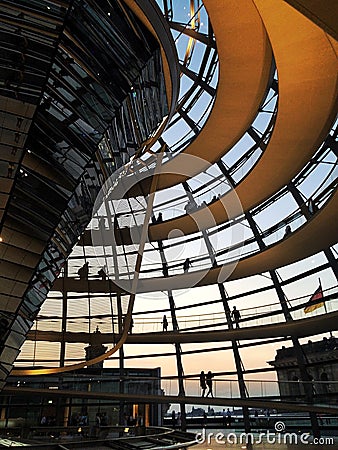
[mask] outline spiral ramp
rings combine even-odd
[[[292,298],[310,296],[317,286],[313,280],[320,277],[332,288],[337,287],[337,194],[336,190],[337,132],[335,120],[337,112],[337,20],[336,2],[298,2],[278,0],[204,1],[204,13],[208,15],[208,32],[179,23],[175,15],[166,14],[167,27],[180,32],[189,44],[192,40],[206,47],[204,58],[217,48],[218,64],[217,86],[196,70],[194,58],[200,57],[198,45],[190,55],[191,65],[181,58],[164,58],[174,43],[159,31],[160,27],[150,25],[158,12],[154,5],[154,15],[146,15],[141,3],[128,0],[126,4],[138,19],[136,33],[159,34],[157,44],[160,48],[170,113],[167,123],[152,131],[153,141],[163,134],[159,141],[170,156],[145,178],[129,188],[122,202],[128,207],[113,219],[114,205],[104,217],[104,230],[98,229],[96,215],[75,248],[75,241],[89,220],[89,216],[68,236],[69,229],[58,230],[58,237],[50,233],[54,226],[60,227],[56,219],[71,197],[63,194],[77,191],[74,178],[70,178],[41,151],[38,157],[27,152],[20,161],[28,174],[27,181],[3,176],[1,238],[1,315],[4,326],[11,324],[1,345],[0,367],[3,386],[8,375],[23,376],[62,373],[109,361],[130,344],[174,344],[179,396],[183,421],[185,416],[184,371],[189,344],[229,341],[229,353],[238,376],[239,403],[243,408],[245,430],[250,430],[249,407],[259,405],[248,398],[245,382],[244,360],[258,368],[266,365],[265,359],[251,363],[239,341],[251,341],[258,349],[264,339],[284,339],[295,348],[301,381],[309,383],[308,362],[302,353],[302,339],[336,331],[336,299],[329,300],[329,313],[295,320],[287,295]],[[214,98],[207,120],[185,147],[171,156],[166,134],[176,113],[195,131],[186,96],[177,100],[179,76],[188,78],[192,86]],[[33,172],[62,190],[62,210],[54,211],[42,201],[39,207],[46,208],[46,217],[37,228],[33,214],[27,214],[24,221],[17,218],[15,202],[10,208],[15,186],[20,194]],[[224,314],[224,329],[215,331],[183,331],[179,311],[194,315],[194,296],[208,287],[217,293],[216,311]],[[281,314],[279,322],[233,328],[230,306],[252,304],[258,295],[267,301],[266,291],[275,299]],[[202,201],[199,191],[209,191],[202,175],[216,166],[219,179],[232,185],[230,191],[220,192],[212,184],[216,200],[210,202],[211,196],[193,211],[168,214],[157,198],[183,197],[185,202]],[[241,177],[234,179],[226,158],[246,133],[254,137],[254,146],[263,148],[260,155]],[[4,119],[15,110],[27,125],[25,136],[31,144],[28,126],[43,130],[44,121],[34,109],[39,102],[23,111],[23,101],[3,96],[2,110]],[[271,89],[278,98],[274,106],[272,127],[268,137],[257,138],[257,120]],[[170,333],[137,332],[138,322],[150,315],[167,313],[173,329]],[[80,349],[72,353],[70,345],[93,344],[93,331],[98,323],[103,330],[95,343],[111,344],[111,349],[88,361],[83,360]],[[57,273],[64,272],[56,280],[43,277],[42,256],[51,242],[54,250],[49,252]],[[77,270],[85,262],[89,262],[92,271],[107,265],[107,277],[78,279]],[[249,229],[249,233],[229,244],[223,235],[238,226]],[[42,349],[41,357],[34,353],[39,369],[24,369],[33,344]],[[319,434],[317,415],[321,406],[308,408],[314,434]],[[67,307],[53,307],[61,291],[64,305],[70,302],[74,319],[66,315]],[[142,308],[141,294],[155,296],[156,306]],[[60,343],[60,353],[47,358],[48,341]],[[77,149],[90,166],[88,144],[81,142]],[[316,402],[315,396],[305,388],[304,405]],[[140,157],[142,167],[146,167],[153,157],[151,152]],[[16,156],[11,154],[4,167],[8,175]],[[189,257],[193,266],[183,273],[182,267],[185,257]],[[181,302],[179,291],[190,291],[190,298]],[[233,290],[232,283],[241,281],[249,286]],[[239,147],[237,151],[249,161],[251,153]],[[54,320],[58,329],[48,329],[48,318]],[[165,218],[157,223],[151,222],[161,211]],[[283,236],[284,226],[292,224],[292,232]],[[204,248],[199,254],[193,250],[194,242]],[[81,302],[85,304],[85,319],[81,321]],[[102,112],[88,116],[97,123]],[[31,312],[25,305],[28,299],[36,308]],[[73,58],[81,53],[79,44],[76,53],[67,53]],[[133,317],[136,332],[129,334]],[[105,173],[102,160],[94,162]],[[10,143],[3,141],[4,156]],[[4,20],[9,25],[8,12],[5,8]],[[145,43],[144,60],[150,57]],[[58,33],[64,33],[61,17]],[[150,149],[149,140],[144,141],[143,148]],[[274,204],[281,205],[279,213],[272,208]],[[306,267],[312,257],[315,266]],[[219,241],[216,245],[213,238],[219,233]],[[50,39],[59,39],[54,31]],[[269,281],[255,283],[261,277]],[[29,331],[35,319],[35,331]],[[60,241],[68,241],[67,249]],[[143,223],[136,218],[143,215]]]

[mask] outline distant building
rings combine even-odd
[[[187,416],[198,417],[203,417],[203,415],[205,412],[205,410],[203,408],[199,407],[194,407],[194,405],[189,413],[187,413]]]
[[[318,402],[330,404],[338,404],[338,384],[334,383],[338,381],[338,343],[336,338],[332,336],[329,338],[323,338],[323,340],[314,342],[311,341],[301,346],[308,363],[307,370],[310,378],[313,382],[313,393]],[[275,359],[268,363],[276,368],[280,393],[282,400],[299,399],[304,395],[304,389],[300,382],[301,376],[296,357],[295,349],[292,347],[283,347],[278,350]]]

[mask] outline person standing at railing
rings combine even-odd
[[[167,332],[168,326],[168,321],[166,317],[166,315],[164,315],[163,318],[162,322],[163,326],[163,332]]]
[[[177,428],[179,428],[180,430],[181,426],[181,416],[180,412],[178,412],[177,417],[177,422],[176,420]]]
[[[284,238],[290,234],[291,234],[292,230],[291,231],[291,226],[289,225],[287,225],[285,229],[284,235],[283,238]]]
[[[98,221],[98,226],[99,230],[101,230],[105,229],[105,219],[104,217],[100,217]]]
[[[206,379],[204,371],[201,371],[200,376],[200,387],[202,391],[202,397],[204,397],[207,385],[206,387]]]
[[[175,428],[176,426],[176,413],[174,409],[172,412],[172,427]]]
[[[208,372],[206,376],[206,382],[208,389],[208,393],[207,391],[206,397],[210,396],[208,395],[210,394],[212,398],[214,397],[213,392],[213,383],[212,379],[214,375],[213,375],[211,371],[208,371]]]
[[[225,409],[223,409],[222,414],[222,424],[225,428],[226,425],[226,423],[227,415]]]
[[[230,409],[228,407],[227,409],[227,413],[226,411],[227,419],[227,426],[230,427],[231,427],[232,418]]]
[[[184,273],[187,273],[189,269],[190,266],[191,268],[192,264],[189,258],[186,258],[186,259],[183,264],[183,267]]]
[[[203,412],[202,425],[204,427],[206,427],[207,423],[207,415],[206,411]]]
[[[239,322],[241,318],[241,315],[239,309],[238,311],[235,305],[233,308],[233,310],[231,314],[234,321],[236,325],[236,328],[239,328]]]
[[[104,268],[102,268],[98,271],[97,275],[102,279],[100,280],[105,281],[107,278],[106,272],[105,272]]]
[[[89,263],[87,262],[78,270],[78,274],[81,280],[86,279],[88,279],[89,271]]]
[[[98,412],[96,413],[95,422],[95,437],[98,437],[100,432],[101,420],[101,416],[100,412]]]

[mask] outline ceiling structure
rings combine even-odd
[[[285,340],[295,347],[302,380],[309,382],[300,339],[336,329],[337,253],[337,86],[337,12],[335,2],[298,2],[279,0],[192,0],[188,2],[103,1],[35,2],[5,0],[0,7],[2,57],[0,94],[1,130],[0,251],[0,309],[3,334],[0,350],[0,388],[4,385],[16,359],[16,375],[24,365],[44,366],[59,372],[83,361],[83,342],[92,343],[94,329],[99,323],[102,341],[113,346],[101,359],[115,362],[113,354],[119,350],[119,364],[123,366],[122,349],[133,343],[174,344],[174,351],[139,350],[129,358],[148,357],[155,365],[158,357],[171,356],[177,371],[177,387],[184,397],[184,365],[194,350],[183,346],[198,342],[225,342],[237,375],[246,428],[250,428],[243,353],[238,340],[250,341],[250,345],[264,345],[260,339],[269,338],[272,344]],[[329,314],[307,319],[300,313],[318,277],[327,283]],[[140,257],[138,247],[146,215],[152,215],[148,240]],[[167,313],[173,333],[153,335],[151,327],[161,328],[162,315]],[[241,330],[236,330],[230,308],[235,303],[242,309]],[[203,329],[211,304],[221,320],[209,324],[217,329]],[[136,272],[138,279],[134,312],[129,301]],[[125,326],[132,313],[137,334],[130,336]],[[84,263],[89,263],[90,275],[78,280],[78,271]],[[166,150],[158,175],[154,167],[161,148]],[[249,323],[257,308],[262,321],[257,327]],[[195,325],[185,330],[182,313],[188,314]],[[211,293],[205,301],[194,301],[207,286]],[[314,411],[309,415],[314,429],[319,426]],[[305,402],[313,402],[313,394],[305,389]],[[148,297],[137,296],[146,293],[157,301],[148,306]],[[136,259],[143,257],[139,269],[134,268]],[[106,272],[100,280],[96,272],[101,268]],[[192,266],[183,270],[187,257]],[[154,195],[154,207],[147,201]],[[122,185],[123,195],[115,194]],[[183,421],[185,406],[181,404]],[[237,281],[243,285],[232,288]]]

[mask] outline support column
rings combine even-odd
[[[60,360],[59,364],[62,368],[65,364],[65,334],[67,330],[67,316],[68,296],[68,292],[63,285],[62,294],[62,322],[61,326],[62,338],[60,345]],[[64,285],[64,281],[68,276],[68,262],[66,261],[64,265],[63,282]]]
[[[232,347],[236,369],[238,377],[238,382],[240,394],[241,399],[245,399],[248,395],[244,379],[243,372],[243,363],[242,363],[238,347],[237,341],[232,340]],[[219,290],[222,300],[227,322],[229,329],[233,328],[230,309],[228,304],[226,292],[223,283],[218,283]],[[201,230],[203,238],[207,248],[209,255],[211,261],[212,267],[216,267],[217,263],[215,253],[206,230]],[[244,424],[245,432],[249,433],[251,428],[250,425],[250,420],[248,407],[242,407],[243,413]],[[193,201],[194,199],[189,186],[187,182],[182,182],[183,186],[187,194],[189,201]]]
[[[179,343],[175,343],[175,348],[177,369],[179,390],[179,396],[185,396],[184,379],[184,372],[183,368],[181,350],[181,346]],[[168,296],[172,322],[173,327],[173,331],[178,331],[179,329],[176,314],[175,304],[173,295],[171,290],[167,291]],[[162,241],[158,241],[159,250],[163,269],[163,275],[168,278],[168,271],[167,264],[164,252],[163,245]],[[181,421],[181,427],[184,432],[186,429],[186,414],[185,403],[180,403]]]
[[[124,378],[125,374],[124,369],[124,351],[123,346],[119,350],[119,393],[122,394],[124,393]],[[123,328],[123,317],[121,301],[121,294],[117,293],[117,301],[118,323],[118,332],[121,337]],[[124,402],[120,400],[119,405],[119,424],[122,425],[124,420]]]
[[[297,363],[299,368],[305,394],[306,401],[309,403],[313,403],[313,390],[307,370],[307,362],[301,346],[297,337],[291,335],[291,338],[295,351]],[[275,270],[270,270],[269,272],[281,305],[282,311],[286,322],[293,320],[288,307],[285,295],[283,291],[276,272]],[[260,249],[262,252],[266,246],[259,232],[257,225],[250,212],[246,212],[246,218],[253,232]],[[319,437],[320,433],[319,426],[316,414],[312,412],[309,413],[314,437]]]
[[[248,394],[244,379],[243,372],[243,364],[240,355],[237,341],[232,340],[232,347],[236,369],[238,377],[238,382],[241,399],[244,399],[248,397]],[[227,295],[223,284],[218,282],[218,287],[221,297],[229,329],[233,329],[233,325],[231,317],[231,312],[228,304]],[[207,247],[212,264],[213,267],[217,267],[217,263],[213,247],[212,246],[208,235],[206,231],[202,229],[202,234]],[[250,420],[249,411],[247,407],[243,407],[243,415],[245,432],[249,433],[251,429],[250,424]]]
[[[248,397],[248,393],[246,387],[243,374],[242,362],[239,351],[237,341],[232,340],[232,347],[236,369],[238,377],[238,382],[240,393],[241,399],[244,399]],[[219,292],[220,292],[227,321],[229,329],[233,329],[233,326],[231,318],[231,312],[228,303],[226,292],[222,283],[218,283]],[[244,406],[242,407],[243,411],[244,427],[246,433],[249,433],[251,429],[250,423],[250,419],[248,407]]]

